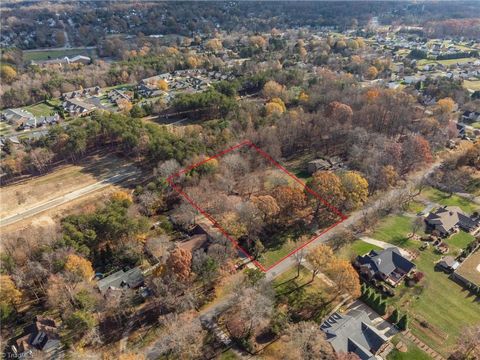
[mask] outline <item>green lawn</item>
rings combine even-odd
[[[411,213],[416,214],[420,212],[426,207],[423,203],[417,201],[414,201],[410,202],[407,209],[405,210]]]
[[[464,80],[463,83],[463,87],[467,89],[470,89],[476,91],[476,90],[480,90],[480,80],[475,81],[469,80]]]
[[[32,60],[37,61],[52,59],[62,58],[66,56],[72,57],[78,55],[82,55],[91,57],[96,55],[96,49],[75,48],[70,49],[60,50],[48,50],[48,49],[41,51],[23,51],[23,58],[24,62],[28,62]]]
[[[466,232],[462,231],[460,231],[460,232],[452,236],[446,240],[446,243],[450,245],[454,246],[460,249],[462,249],[466,248],[468,244],[469,244],[475,239],[474,236]]]
[[[444,206],[458,206],[464,211],[470,214],[479,209],[479,206],[464,198],[460,197],[456,195],[449,196],[449,194],[435,188],[428,188],[422,192],[422,196],[426,196],[430,201],[437,203]]]
[[[237,355],[230,349],[225,352],[224,352],[217,357],[218,360],[234,360],[238,359]]]
[[[455,342],[463,327],[472,324],[480,322],[480,303],[459,285],[450,279],[446,273],[435,271],[434,265],[442,256],[433,252],[431,248],[424,251],[419,251],[420,242],[407,239],[407,235],[410,231],[410,225],[414,218],[403,215],[385,217],[379,224],[372,237],[381,240],[416,251],[420,254],[414,261],[418,270],[424,273],[425,277],[420,284],[412,288],[408,288],[404,285],[397,287],[395,297],[389,299],[388,303],[398,308],[402,312],[409,313],[411,321],[411,329],[414,334],[431,347],[444,355],[452,351]],[[452,245],[457,246],[461,245],[467,241],[467,235],[459,234],[453,241]],[[423,321],[429,325],[427,329],[419,323]]]
[[[55,109],[51,106],[47,104],[42,102],[37,104],[24,107],[22,108],[25,110],[30,112],[35,116],[47,116],[52,115],[55,111]]]
[[[420,349],[414,344],[408,340],[402,338],[402,341],[408,348],[407,352],[401,352],[396,349],[392,350],[388,356],[387,355],[387,360],[431,360],[432,358],[426,353]],[[398,342],[394,341],[395,345]]]
[[[282,293],[289,290],[293,288],[297,288],[304,287],[307,292],[314,292],[323,291],[326,285],[317,277],[312,281],[312,272],[306,268],[302,266],[300,268],[300,273],[297,278],[297,267],[293,266],[284,272],[274,279],[274,286],[277,293]]]
[[[405,247],[414,246],[419,243],[407,238],[407,234],[412,231],[412,225],[414,218],[404,215],[397,215],[395,216],[389,216],[383,219],[379,224],[374,232],[371,237],[375,239],[384,241],[400,247]]]
[[[463,63],[473,62],[477,60],[477,58],[474,58],[470,57],[468,58],[451,59],[443,60],[422,59],[418,61],[417,62],[417,67],[421,67],[428,64],[432,64],[436,63],[441,64],[445,66],[448,66],[456,64],[465,64]]]
[[[345,246],[341,249],[337,255],[338,256],[342,258],[350,260],[358,255],[363,255],[371,251],[372,250],[381,250],[381,248],[377,246],[367,243],[361,240],[357,240],[352,243]]]
[[[300,246],[301,244],[291,241],[292,242],[286,241],[282,246],[277,249],[269,250],[262,254],[259,260],[260,263],[266,268],[274,264],[281,259]]]

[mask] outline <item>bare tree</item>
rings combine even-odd
[[[282,346],[279,354],[279,359],[286,360],[328,360],[335,359],[335,355],[332,347],[329,342],[327,342],[324,334],[316,323],[303,321],[298,323],[289,325],[285,333],[281,338]]]
[[[163,325],[162,334],[149,352],[156,355],[155,358],[163,355],[169,358],[186,359],[195,359],[200,356],[206,334],[202,327],[199,318],[193,314],[185,313],[181,315],[171,314],[160,317],[160,324]]]

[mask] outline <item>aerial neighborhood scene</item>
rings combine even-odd
[[[4,0],[0,4],[0,340],[2,359],[235,360],[480,360],[480,1],[149,1]]]

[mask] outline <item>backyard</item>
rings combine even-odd
[[[450,279],[447,274],[435,270],[435,263],[440,259],[442,255],[435,253],[432,247],[420,252],[419,248],[422,242],[408,238],[407,234],[411,232],[414,217],[409,214],[387,216],[380,222],[372,237],[413,251],[419,255],[413,262],[417,265],[417,269],[425,274],[424,279],[417,285],[411,288],[401,285],[396,288],[396,295],[388,300],[389,304],[395,306],[402,312],[409,313],[411,321],[410,327],[413,334],[430,346],[445,355],[451,351],[462,328],[480,321],[480,301],[471,295],[459,285]],[[450,253],[457,252],[473,238],[468,234],[460,232],[460,233],[445,241],[450,247]],[[461,204],[464,208],[473,209],[474,205],[463,199],[453,199],[457,201],[455,205]],[[391,357],[400,359],[404,357]],[[363,245],[358,245],[362,250]],[[438,196],[438,192],[432,193]]]

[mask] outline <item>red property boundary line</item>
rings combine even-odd
[[[187,200],[191,205],[211,222],[213,226],[219,230],[226,238],[261,270],[265,272],[270,270],[286,259],[302,249],[347,219],[347,217],[336,208],[310,188],[297,177],[281,165],[268,154],[249,140],[244,141],[224,150],[211,157],[189,166],[169,176],[166,180],[173,189]],[[256,260],[244,249],[240,246],[234,238],[229,235],[213,217],[204,210],[183,191],[179,186],[174,183],[173,179],[187,173],[195,168],[204,164],[209,161],[220,157],[244,146],[247,146],[253,149],[276,167],[292,178],[298,183],[310,194],[319,200],[332,212],[339,216],[340,220],[331,225],[320,233],[315,235],[311,239],[282,258],[273,264],[266,268]]]

